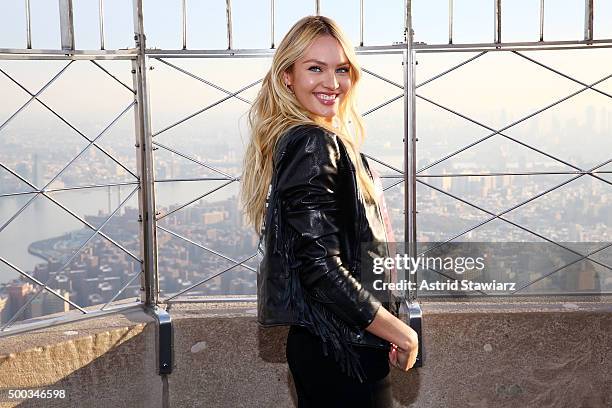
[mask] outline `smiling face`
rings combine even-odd
[[[333,118],[338,114],[340,103],[352,86],[350,71],[352,68],[340,44],[333,36],[323,35],[316,38],[306,51],[292,66],[290,70],[284,73],[285,82],[293,92],[296,98],[305,109],[331,123]]]

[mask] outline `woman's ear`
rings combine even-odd
[[[285,83],[286,86],[288,86],[292,85],[292,74],[286,71],[284,72],[283,73],[283,79]]]

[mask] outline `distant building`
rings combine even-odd
[[[202,220],[204,225],[208,225],[217,223],[223,221],[226,217],[226,212],[224,211],[214,211],[212,212],[204,213],[202,216]]]
[[[10,316],[10,300],[8,295],[6,294],[0,294],[0,324],[4,323],[9,320],[12,316]]]
[[[61,312],[66,312],[70,310],[70,304],[57,297],[52,292],[44,291],[37,296],[30,304],[30,316],[33,318]],[[69,292],[64,290],[54,290],[66,300],[69,300]]]
[[[25,282],[18,282],[7,285],[6,289],[9,299],[10,311],[10,315],[13,316],[27,301],[29,296],[35,291],[34,287],[31,283]],[[19,317],[19,319],[26,319],[31,318],[30,311],[27,307]]]

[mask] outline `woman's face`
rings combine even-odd
[[[284,74],[285,83],[290,87],[299,103],[311,113],[320,117],[331,123],[333,118],[338,112],[340,102],[350,89],[352,85],[350,74],[350,64],[340,44],[333,36],[324,35],[316,38],[301,58],[295,61],[291,69]]]

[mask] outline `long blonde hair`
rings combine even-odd
[[[365,131],[362,118],[356,109],[356,87],[361,77],[361,71],[352,45],[341,29],[332,19],[322,16],[307,16],[295,23],[280,43],[274,55],[270,69],[263,80],[261,88],[248,113],[248,120],[251,131],[251,137],[244,156],[240,195],[248,223],[252,225],[259,235],[265,213],[265,204],[273,170],[273,155],[276,144],[284,133],[292,127],[303,124],[315,124],[336,134],[343,142],[356,169],[357,181],[366,200],[376,202],[375,188],[363,165],[359,152],[365,137]],[[353,85],[340,102],[338,116],[339,128],[332,127],[320,118],[313,115],[303,107],[285,85],[283,73],[291,69],[296,60],[301,57],[316,38],[322,35],[330,35],[339,42],[350,64],[350,76]],[[351,133],[349,122],[353,128]]]

